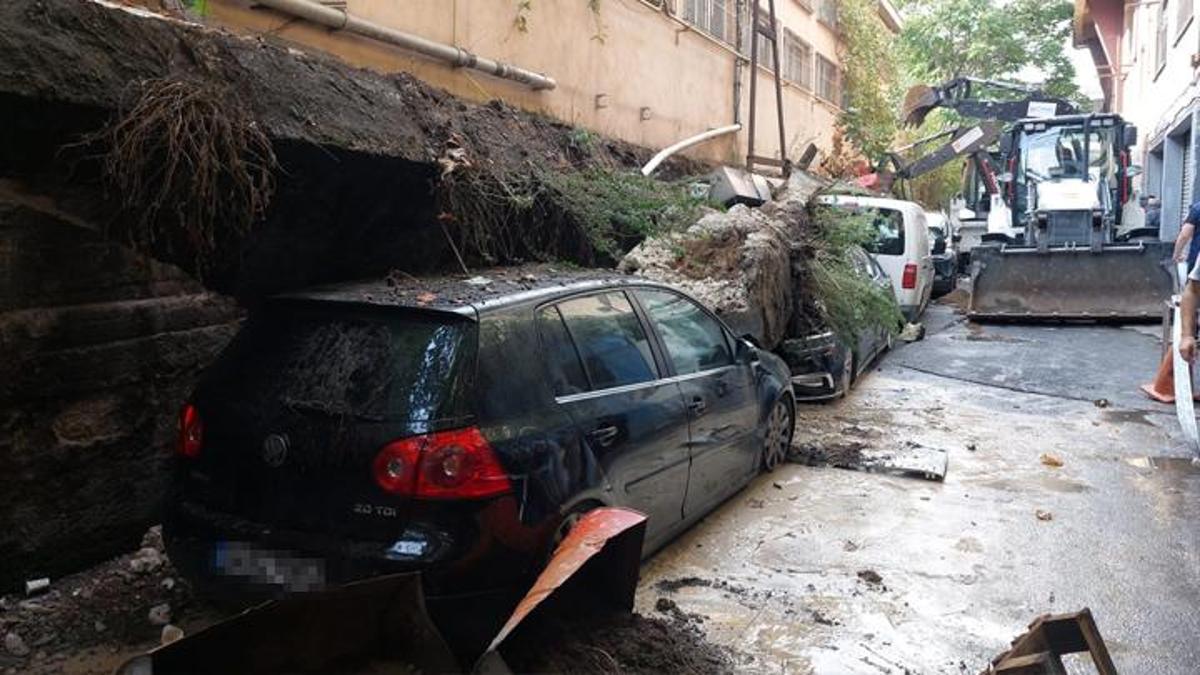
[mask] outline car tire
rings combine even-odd
[[[852,349],[847,349],[843,361],[842,373],[838,385],[839,389],[838,398],[845,398],[849,393],[854,383],[855,361]]]
[[[761,463],[764,470],[770,472],[789,457],[795,424],[795,407],[789,395],[785,394],[776,400],[767,419],[767,426],[762,450]]]

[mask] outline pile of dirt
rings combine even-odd
[[[855,468],[864,463],[863,450],[868,449],[869,445],[860,441],[837,440],[826,442],[813,442],[799,443],[792,446],[789,458],[793,461],[811,466],[830,466],[844,468]]]
[[[5,638],[0,650],[0,671],[50,673],[69,672],[77,667],[82,672],[103,672],[127,656],[144,651],[159,644],[166,626],[180,626],[190,632],[216,621],[220,616],[213,608],[196,600],[188,583],[179,577],[164,552],[160,529],[157,525],[147,532],[139,549],[77,574],[51,581],[49,589],[42,594],[30,597],[12,595],[0,597],[0,637]]]
[[[501,650],[507,664],[516,672],[542,672],[607,675],[617,673],[733,673],[734,665],[731,656],[721,648],[706,641],[697,629],[685,619],[666,620],[639,615],[618,613],[582,619],[562,618],[544,620],[517,633]]]
[[[469,233],[478,226],[446,203],[444,183],[455,182],[461,191],[465,176],[483,175],[466,186],[488,192],[471,199],[505,212],[531,195],[508,195],[494,177],[518,182],[537,173],[581,173],[591,169],[616,171],[641,165],[653,152],[496,101],[480,105],[464,101],[404,73],[385,74],[350,66],[324,54],[305,51],[268,35],[251,38],[105,3],[74,0],[11,0],[0,4],[0,116],[13,122],[0,129],[0,175],[16,178],[75,218],[201,278],[207,287],[250,302],[267,294],[308,285],[384,274],[395,266],[415,274],[458,267],[460,257],[473,266],[554,257],[577,260],[597,257],[573,228],[559,226],[562,209],[540,207],[552,194],[537,194],[539,208],[512,210],[521,217],[505,229],[504,259],[473,258]],[[104,133],[148,96],[166,85],[221,92],[220,100],[266,138],[278,163],[273,198],[260,218],[248,228],[218,228],[209,251],[200,251],[180,233],[182,223],[165,204],[142,231],[140,216],[123,203],[103,159],[111,148],[103,147]],[[657,174],[666,179],[704,172],[705,165],[674,157]],[[139,167],[152,183],[155,166]]]
[[[970,298],[970,292],[961,286],[956,288],[952,291],[942,296],[935,301],[939,304],[946,305],[953,307],[955,312],[961,314],[965,314],[967,309]]]

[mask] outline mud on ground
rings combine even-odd
[[[31,597],[12,595],[0,597],[0,634],[5,640],[0,652],[0,673],[108,673],[127,658],[158,645],[167,622],[189,633],[215,622],[222,614],[195,598],[188,583],[178,576],[163,550],[160,528],[156,526],[146,533],[140,549],[71,576],[52,580],[48,591]]]
[[[545,672],[596,675],[619,673],[692,673],[717,674],[734,672],[733,660],[727,651],[707,641],[693,622],[693,618],[667,609],[665,618],[622,613],[566,620],[551,618],[514,637],[500,652],[513,672]]]

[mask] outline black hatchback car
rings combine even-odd
[[[514,272],[416,285],[373,283],[323,288],[275,298],[250,317],[239,334],[201,379],[183,412],[173,485],[164,531],[172,562],[210,591],[304,590],[384,573],[421,570],[430,602],[472,602],[524,590],[575,515],[600,505],[628,506],[648,515],[646,553],[656,549],[785,456],[793,429],[794,405],[787,367],[779,358],[735,337],[723,323],[691,298],[669,287],[621,276],[545,275],[535,278]]]

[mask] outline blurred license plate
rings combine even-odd
[[[213,567],[219,575],[236,578],[253,583],[276,586],[290,592],[319,590],[325,586],[326,573],[324,560],[299,556],[291,552],[263,549],[246,542],[220,541],[214,546]]]

